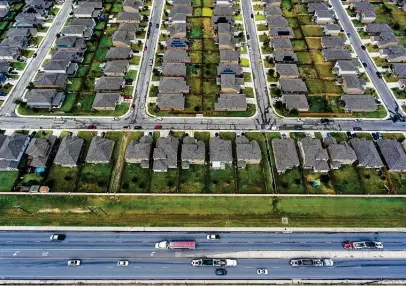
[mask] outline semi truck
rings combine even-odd
[[[383,246],[382,242],[376,241],[346,241],[344,242],[343,243],[343,247],[346,249],[382,249],[383,247]]]
[[[196,244],[195,241],[163,241],[156,243],[155,246],[156,249],[194,249],[196,248]]]
[[[195,267],[204,266],[224,267],[232,267],[237,266],[237,260],[231,259],[217,259],[203,258],[199,258],[201,259],[196,259],[192,260],[191,265]]]

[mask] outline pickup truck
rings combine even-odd
[[[320,267],[327,266],[325,267],[333,266],[334,264],[332,260],[327,258],[320,259],[316,258],[309,258],[305,259],[291,259],[290,261],[290,265],[294,267]]]
[[[344,249],[382,249],[383,247],[383,246],[382,242],[376,241],[344,241],[343,244]]]
[[[231,259],[215,259],[203,258],[199,258],[201,259],[196,259],[192,260],[191,265],[195,267],[204,266],[224,267],[233,267],[237,266],[237,260]]]

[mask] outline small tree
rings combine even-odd
[[[290,115],[293,116],[298,116],[299,115],[299,111],[296,109],[291,109],[290,111]]]

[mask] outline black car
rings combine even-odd
[[[37,55],[37,53],[34,53],[32,56],[34,59]]]
[[[215,270],[215,274],[218,275],[227,275],[227,270],[222,268],[219,268]]]
[[[362,131],[362,128],[360,127],[353,127],[353,130],[356,131]]]
[[[382,79],[382,75],[381,72],[377,71],[376,74],[378,78]]]
[[[295,130],[303,130],[303,127],[300,125],[295,125],[294,129],[295,127]]]
[[[50,240],[53,241],[61,241],[65,240],[66,236],[65,234],[53,234],[50,236]]]
[[[352,139],[353,138],[353,134],[352,136],[351,132],[347,131],[346,134],[348,138],[348,139]]]
[[[133,129],[142,129],[142,126],[134,126]]]
[[[365,67],[367,67],[367,63],[366,62],[362,62],[362,65]]]
[[[149,22],[149,27],[153,26],[152,25],[152,22]]]
[[[325,118],[321,119],[320,122],[324,124],[327,124],[331,121],[329,119]]]
[[[361,49],[364,50],[366,50],[366,46],[365,45],[361,45]]]
[[[159,23],[156,23],[156,27],[158,30],[159,26]]]

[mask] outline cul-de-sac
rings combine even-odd
[[[251,227],[282,227],[285,234],[288,227],[338,228],[389,228],[399,230],[406,223],[406,0],[24,0],[0,0],[0,226],[117,227],[237,227],[242,231]],[[302,276],[308,280],[339,279],[406,279],[406,269],[390,269],[387,276],[378,275],[370,265],[357,274],[346,276],[334,267],[328,257],[315,257],[312,261],[290,260],[290,266],[332,266],[325,276]],[[33,268],[30,278],[88,280],[87,271],[103,272],[98,268],[85,270],[80,276],[67,272],[62,276]],[[359,239],[365,249],[380,249],[383,242],[376,234],[372,239]],[[164,272],[155,277],[146,275],[144,279],[185,280],[184,276]],[[180,245],[161,235],[156,248],[175,249]],[[254,280],[269,270],[263,267],[255,273],[227,278]],[[0,281],[25,279],[19,274],[8,276],[0,269]],[[187,264],[190,268],[217,264],[203,260]],[[70,235],[52,233],[50,241],[64,241]],[[295,274],[290,276],[275,267],[278,279],[302,277]],[[67,265],[87,268],[73,255]],[[223,234],[210,231],[206,240],[219,240]],[[195,249],[195,240],[185,242],[179,248]],[[380,258],[395,260],[403,257],[398,252]],[[219,267],[213,274],[226,277],[227,270]],[[113,273],[112,280],[136,278]],[[193,279],[210,280],[210,276],[192,274]],[[347,248],[356,249],[357,241],[348,240]],[[119,260],[116,266],[129,266],[129,260]],[[226,261],[219,266],[236,266],[238,262]],[[268,254],[252,255],[252,259],[267,258]],[[284,254],[271,259],[293,258]],[[173,259],[188,256],[181,251]],[[12,248],[16,260],[20,250]],[[175,240],[190,238],[188,233]],[[366,254],[359,259],[374,259]],[[156,259],[153,252],[146,259]],[[0,228],[0,236],[8,231]],[[337,259],[349,258],[338,254]],[[27,259],[36,255],[30,252]]]

